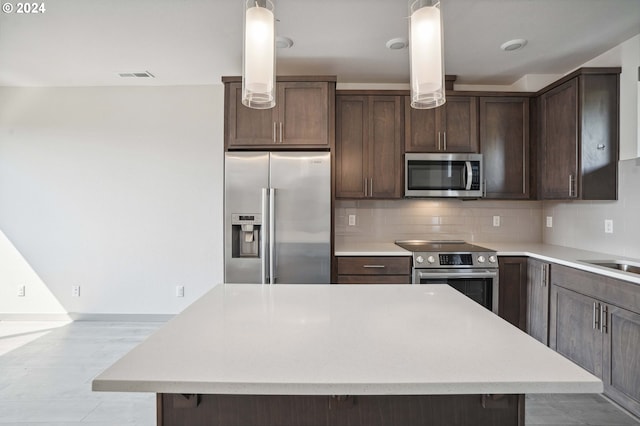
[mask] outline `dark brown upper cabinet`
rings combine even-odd
[[[483,155],[485,198],[498,199],[530,199],[530,148],[529,129],[530,103],[528,97],[480,97],[479,103],[480,117],[480,150]]]
[[[540,178],[540,198],[547,199],[616,200],[617,196],[617,168],[619,145],[619,80],[620,68],[582,68],[540,91],[539,93],[540,148],[538,169]]]
[[[402,157],[403,105],[401,96],[354,95],[337,95],[336,100],[336,130],[335,171],[336,197],[350,199],[388,199],[401,198],[403,191]]]
[[[405,97],[405,152],[462,152],[477,153],[479,149],[478,142],[478,118],[477,109],[478,99],[474,96],[446,96],[446,102],[443,106],[432,109],[414,109],[410,107],[410,97]]]
[[[241,102],[242,96],[242,84],[238,77],[224,77],[225,87],[225,145],[227,149],[328,149],[332,144],[334,129],[335,87],[335,77],[318,77],[327,81],[298,81],[310,77],[279,77],[276,88],[277,96],[275,108],[262,110],[245,107]],[[296,80],[289,81],[283,79]]]

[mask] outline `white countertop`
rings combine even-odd
[[[599,393],[604,389],[601,381],[447,285],[414,286],[410,285],[281,285],[219,284],[200,299],[92,381],[94,390],[130,392],[313,395],[543,393]]]
[[[335,253],[336,256],[411,256],[412,253],[400,247],[393,242],[362,242],[360,243],[346,243],[336,244]]]
[[[473,244],[495,250],[499,256],[527,256],[550,262],[555,263],[614,278],[640,284],[640,275],[616,270],[587,263],[584,261],[595,261],[610,260],[629,261],[635,264],[640,264],[640,260],[636,259],[597,252],[589,251],[566,247],[539,243],[493,243],[473,242]],[[373,242],[375,243],[362,242],[358,243],[336,243],[335,256],[410,256],[411,252],[403,249],[392,242],[388,243]]]

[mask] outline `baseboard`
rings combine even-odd
[[[43,313],[0,313],[0,321],[70,321],[71,317],[67,314]]]
[[[113,314],[91,313],[68,313],[69,317],[74,321],[84,321],[127,322],[166,322],[175,317],[175,315],[169,314]]]
[[[175,317],[175,315],[167,314],[106,314],[84,313],[52,314],[24,313],[0,313],[0,321],[93,321],[116,322],[166,322]]]

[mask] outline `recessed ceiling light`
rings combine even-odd
[[[281,49],[285,48],[289,48],[293,46],[293,41],[289,38],[281,36],[276,36],[275,41],[276,48],[281,48]]]
[[[522,48],[527,44],[527,40],[525,39],[514,39],[506,42],[501,45],[500,48],[504,51],[513,51],[518,50]]]
[[[401,38],[395,38],[391,39],[386,42],[386,47],[389,49],[394,50],[398,50],[406,48],[408,45],[408,40],[405,38],[399,37]]]

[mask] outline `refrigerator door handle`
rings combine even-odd
[[[276,284],[275,247],[275,204],[276,188],[269,188],[269,212],[268,216],[269,230],[268,232],[269,236],[269,257],[269,284]]]
[[[269,234],[267,228],[267,224],[269,219],[268,188],[261,188],[261,204],[262,226],[260,242],[260,252],[261,274],[261,284],[267,284],[269,279],[268,274],[268,261],[269,257],[268,252],[268,248]]]

